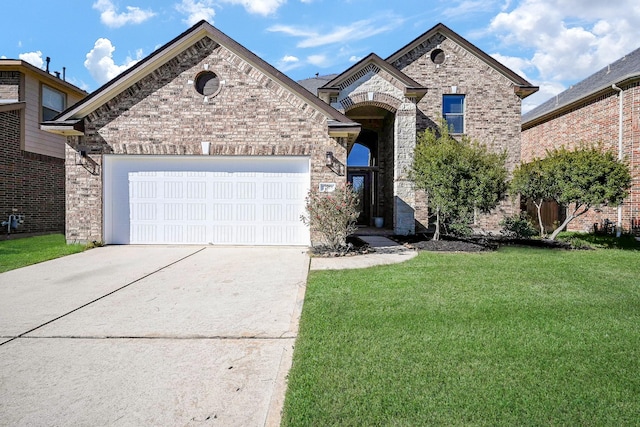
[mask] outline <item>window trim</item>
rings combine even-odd
[[[449,127],[451,134],[456,135],[460,135],[465,134],[466,122],[466,94],[451,93],[449,94],[443,94],[442,99],[442,117],[447,123]],[[458,97],[462,99],[462,113],[445,113],[445,97]],[[447,119],[448,116],[462,117],[462,127],[461,132],[456,132],[452,130]]]

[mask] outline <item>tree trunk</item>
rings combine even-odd
[[[569,222],[571,222],[576,217],[571,214],[572,215],[567,215],[567,217],[563,223],[556,229],[553,232],[549,238],[551,240],[555,240],[555,239],[559,233],[565,229]]]
[[[537,213],[538,221],[540,229],[540,238],[544,237],[546,233],[544,228],[543,221],[541,215],[541,210],[544,200],[542,199],[539,204],[534,201],[535,202],[533,202],[537,209]]]
[[[551,240],[554,240],[560,232],[564,230],[569,223],[574,219],[584,214],[589,210],[590,206],[585,206],[579,213],[580,205],[577,205],[573,212],[571,214],[567,214],[567,218],[565,220],[557,229],[553,231],[552,235],[548,238]],[[568,212],[568,207],[567,210]]]
[[[433,240],[438,241],[440,237],[440,213],[439,208],[436,208],[436,217],[435,230]]]

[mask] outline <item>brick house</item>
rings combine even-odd
[[[63,232],[65,219],[64,160],[65,144],[66,138],[43,131],[38,126],[42,120],[50,119],[88,94],[58,76],[54,76],[21,60],[0,59],[0,221],[6,221],[12,213],[24,215],[24,223],[16,230],[11,230],[11,233]],[[8,230],[3,228],[2,235],[6,234]]]
[[[602,225],[609,221],[617,224],[624,230],[629,230],[634,223],[637,229],[640,215],[640,50],[637,49],[523,115],[522,120],[522,159],[523,163],[545,156],[547,150],[564,146],[570,150],[582,144],[601,143],[604,149],[615,152],[629,163],[632,175],[632,187],[627,198],[619,208],[610,207],[601,209],[593,209],[569,224],[569,229],[576,231],[592,231],[595,224]],[[544,215],[547,225],[563,216],[563,210],[553,203],[547,203],[545,209]]]
[[[42,125],[43,129],[67,136],[67,240],[115,243],[309,244],[311,237],[299,218],[304,209],[304,201],[308,188],[329,189],[348,180],[366,187],[363,223],[370,224],[378,215],[394,233],[409,234],[427,223],[426,200],[414,191],[407,177],[417,133],[444,115],[456,129],[509,154],[509,167],[513,168],[520,158],[520,100],[537,89],[440,23],[384,61],[374,53],[322,85],[314,95],[203,20],[56,118]],[[367,164],[348,164],[348,154],[356,148],[367,151]],[[497,224],[496,215],[479,221]]]

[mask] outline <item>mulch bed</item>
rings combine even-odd
[[[417,250],[448,252],[474,252],[493,251],[502,246],[522,246],[561,249],[571,249],[571,244],[564,242],[536,239],[522,239],[508,238],[501,236],[472,236],[464,238],[446,235],[441,235],[440,240],[436,241],[432,239],[432,235],[421,233],[411,236],[390,236],[390,238],[410,248]]]
[[[409,236],[392,235],[387,237],[411,250],[445,252],[474,252],[495,251],[501,246],[521,246],[560,249],[572,249],[571,244],[564,242],[535,239],[516,239],[499,236],[471,236],[466,238],[444,235],[437,241],[433,240],[431,235],[420,233]],[[360,255],[380,252],[363,241],[356,236],[349,236],[347,240],[347,246],[336,250],[321,246],[311,247],[312,256],[321,257],[336,257]]]

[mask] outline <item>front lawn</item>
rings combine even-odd
[[[640,252],[619,250],[571,251],[516,248],[505,248],[497,252],[477,254],[447,254],[422,252],[418,257],[403,264],[356,270],[311,272],[289,382],[283,417],[283,426],[355,426],[480,425],[503,426],[526,425],[637,425],[640,415]]]
[[[60,234],[47,235],[24,238],[17,238],[10,240],[0,241],[0,273],[33,264],[75,253],[81,252],[85,250],[85,246],[80,244],[75,244],[67,245],[64,236]]]

